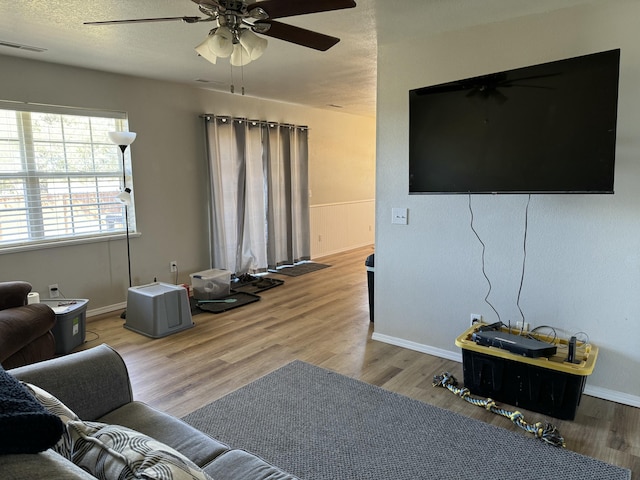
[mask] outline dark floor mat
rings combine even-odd
[[[312,262],[305,262],[291,266],[286,266],[280,267],[276,269],[270,269],[269,272],[290,276],[298,276],[302,275],[326,268],[330,267],[330,265],[323,264]]]
[[[192,315],[203,312],[212,313],[221,313],[260,300],[260,297],[251,293],[239,292],[234,292],[229,295],[214,301],[199,300],[192,298],[190,299],[192,312]],[[237,300],[234,302],[225,302],[225,300]]]
[[[251,293],[253,294],[267,290],[284,284],[284,280],[276,279],[268,277],[260,277],[252,276],[250,277],[243,277],[237,280],[231,282],[231,287],[232,291],[237,292]]]

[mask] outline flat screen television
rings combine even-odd
[[[495,73],[412,90],[409,94],[409,194],[424,194],[577,193],[613,193],[620,50],[608,51]]]

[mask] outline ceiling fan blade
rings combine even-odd
[[[251,14],[252,9],[260,8],[267,13],[269,19],[273,19],[336,10],[356,7],[355,0],[263,0],[247,5],[247,11]]]
[[[200,6],[201,5],[206,5],[213,8],[219,8],[220,6],[219,1],[217,0],[192,0],[193,3],[195,3]]]
[[[254,31],[263,35],[286,41],[317,50],[323,51],[327,50],[339,42],[339,38],[334,37],[298,27],[274,21],[260,21],[254,23]],[[265,28],[269,25],[268,29]]]
[[[182,16],[184,17],[175,17],[153,18],[138,19],[116,20],[106,21],[88,22],[84,22],[85,25],[98,25],[121,24],[136,23],[153,22],[178,21],[183,21],[186,23],[196,23],[202,21],[209,20],[208,18],[196,17]]]

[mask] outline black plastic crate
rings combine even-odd
[[[55,354],[65,354],[69,353],[75,348],[84,343],[86,335],[86,314],[88,299],[65,299],[55,300],[49,299],[40,301],[49,306],[54,310],[56,317],[56,322],[52,330],[55,340],[56,345],[55,350]]]
[[[556,353],[549,357],[530,358],[495,346],[480,345],[474,341],[474,334],[485,325],[476,323],[456,338],[455,344],[462,348],[464,384],[472,394],[482,397],[489,397],[493,400],[561,419],[574,420],[585,386],[587,376],[593,372],[598,354],[598,347],[588,343],[581,343],[574,352],[573,361],[569,361],[569,345],[567,340],[537,336],[543,340],[553,342],[556,347]],[[508,332],[507,327],[502,327],[502,331]]]
[[[583,392],[586,381],[586,376],[574,375],[472,351],[463,350],[463,365],[464,385],[475,395],[492,398],[494,400],[537,412],[560,419],[573,420]]]

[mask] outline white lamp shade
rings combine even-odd
[[[108,132],[109,137],[112,142],[117,145],[130,145],[135,140],[136,136],[136,132],[129,132],[120,131],[116,132]]]
[[[130,206],[132,202],[131,201],[131,189],[127,188],[126,187],[124,191],[119,193],[115,198],[117,201],[128,206]]]
[[[212,52],[209,46],[210,37],[208,36],[202,43],[195,47],[195,51],[201,56],[211,63],[216,64],[217,60],[217,56]]]
[[[250,56],[251,60],[256,60],[263,54],[267,47],[268,42],[264,38],[257,35],[249,29],[244,29],[239,37],[240,44],[244,47]]]
[[[233,51],[233,35],[229,28],[225,26],[222,26],[216,29],[215,33],[208,38],[208,46],[212,53],[218,57],[229,57]]]
[[[234,66],[242,66],[246,65],[251,62],[251,57],[247,50],[239,43],[233,44],[233,52],[231,55],[230,63]]]

